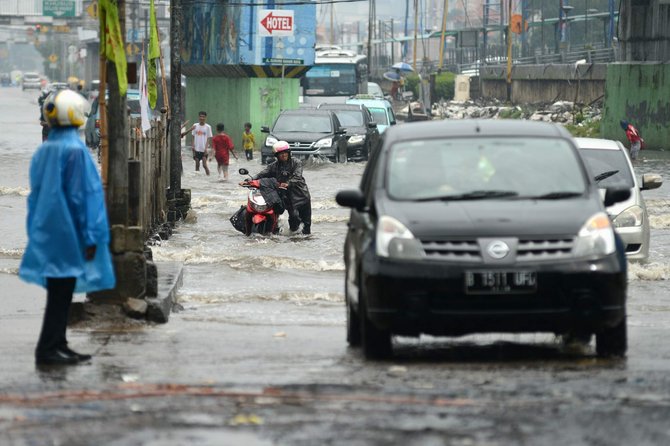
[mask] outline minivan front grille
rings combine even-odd
[[[445,241],[427,240],[422,240],[421,243],[426,255],[429,259],[466,262],[481,262],[482,258],[477,240],[449,240]]]
[[[565,259],[570,257],[575,241],[571,238],[562,238],[560,239],[541,239],[519,240],[517,252],[517,261],[522,262],[540,261]]]
[[[519,240],[516,253],[516,262],[537,262],[566,259],[570,258],[574,244],[574,240],[570,238],[557,238],[555,239],[537,239]],[[461,240],[424,240],[420,241],[428,259],[472,263],[480,263],[484,261],[477,239]]]

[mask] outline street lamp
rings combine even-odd
[[[569,47],[570,40],[568,24],[568,15],[574,8],[573,6],[565,4],[564,1],[561,1],[560,8],[560,39],[561,47],[564,48]]]
[[[589,13],[593,14],[598,12],[598,9],[592,8],[588,8],[588,0],[587,1],[587,5],[586,3],[587,8],[585,12],[585,43],[588,43],[590,46],[590,28],[588,20],[588,17]]]

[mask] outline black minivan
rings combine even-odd
[[[417,336],[422,335],[455,336],[486,332],[550,332],[588,340],[595,333],[597,354],[604,356],[623,356],[627,348],[626,315],[626,262],[621,241],[616,235],[604,206],[627,199],[630,190],[607,189],[603,203],[597,183],[590,177],[572,137],[563,127],[554,124],[511,120],[428,121],[393,127],[387,131],[381,150],[376,152],[366,166],[359,189],[338,192],[336,202],[351,209],[344,249],[348,344],[362,347],[366,357],[382,357],[392,354],[392,335]]]

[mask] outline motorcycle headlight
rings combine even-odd
[[[378,256],[399,259],[418,259],[423,257],[424,251],[419,241],[415,239],[412,233],[400,222],[394,218],[389,216],[382,216],[378,221],[376,233],[376,252]]]
[[[643,210],[639,205],[634,205],[625,210],[613,219],[614,226],[618,228],[625,227],[634,227],[641,226],[643,222]]]
[[[271,147],[276,143],[279,141],[274,137],[270,136],[268,136],[265,141],[265,146],[267,147]]]
[[[314,148],[324,148],[331,147],[333,141],[332,137],[328,138],[325,138],[320,140],[315,143]]]
[[[616,250],[614,232],[609,217],[604,213],[597,213],[587,220],[587,221],[580,230],[577,236],[574,251],[575,255],[579,257],[596,256],[600,256],[612,254]]]
[[[251,208],[255,211],[261,213],[265,212],[269,209],[269,205],[265,204],[263,205],[252,202],[251,203]]]
[[[364,135],[352,135],[348,140],[348,144],[351,145],[360,144],[364,142],[366,138],[366,136]]]

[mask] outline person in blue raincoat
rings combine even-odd
[[[50,127],[48,139],[38,149],[33,156],[30,167],[30,194],[28,198],[27,232],[28,241],[18,273],[24,281],[42,286],[47,289],[47,299],[42,328],[35,352],[37,365],[74,364],[91,359],[90,355],[76,353],[68,347],[66,336],[67,319],[74,292],[80,293],[115,288],[115,278],[109,248],[110,235],[103,190],[99,174],[89,152],[79,136],[77,128],[85,122],[88,103],[82,96],[72,90],[58,90],[44,100],[43,114]]]

